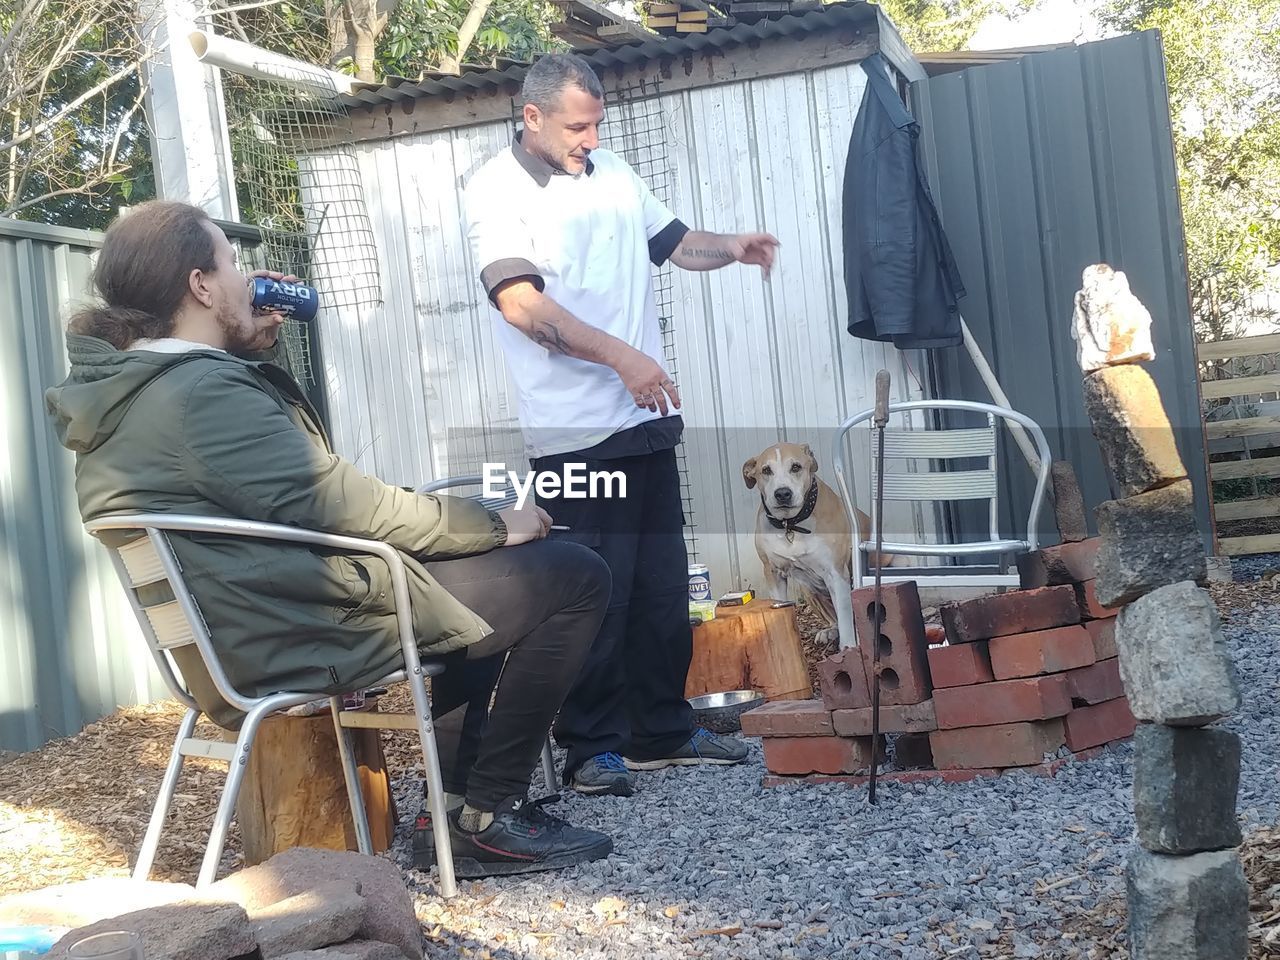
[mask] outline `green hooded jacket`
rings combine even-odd
[[[243,359],[211,348],[176,354],[117,349],[99,338],[68,336],[69,376],[45,395],[60,442],[76,454],[75,487],[83,520],[127,512],[173,513],[263,521],[383,541],[403,553],[420,650],[437,655],[461,649],[491,632],[488,625],[444,590],[419,562],[479,554],[504,544],[507,529],[498,515],[469,499],[411,493],[363,474],[333,453],[317,417],[292,377],[274,364]],[[202,535],[175,535],[170,539],[232,684],[251,697],[282,690],[328,694],[369,684],[402,667],[389,568],[376,557],[339,554],[298,545]],[[219,724],[237,726],[242,716],[218,697],[192,646],[175,651],[179,669],[201,707]]]

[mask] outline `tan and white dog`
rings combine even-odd
[[[848,516],[837,494],[817,476],[818,462],[808,444],[777,443],[742,464],[743,477],[748,489],[760,488],[761,504],[758,512],[754,541],[764,568],[767,593],[777,601],[789,600],[788,589],[792,583],[809,595],[829,626],[817,634],[817,640],[825,645],[838,633],[840,650],[856,645],[851,594],[851,565],[852,535]],[[860,539],[865,540],[869,537],[870,518],[855,508]],[[884,556],[883,565],[888,566],[893,557]]]

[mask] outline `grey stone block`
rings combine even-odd
[[[305,892],[327,881],[347,879],[358,883],[366,904],[364,921],[356,935],[362,939],[395,944],[409,960],[421,960],[423,953],[421,931],[405,880],[399,868],[387,859],[346,851],[293,848],[278,854],[261,864],[245,869],[211,885],[207,890],[207,896],[235,901],[254,913],[269,905]]]
[[[141,938],[145,960],[231,960],[255,952],[257,943],[245,910],[237,904],[194,900],[157,906],[113,917],[69,932],[45,955],[46,960],[66,960],[68,950],[75,943],[90,936],[111,931],[126,931],[135,933]]]
[[[1076,542],[1086,540],[1089,536],[1087,517],[1083,497],[1073,465],[1067,461],[1054,461],[1051,465],[1050,476],[1053,494],[1053,508],[1060,537],[1064,543]]]
[[[1177,726],[1201,726],[1235,711],[1240,703],[1236,671],[1220,629],[1216,607],[1207,592],[1193,583],[1184,582],[1160,588],[1124,608],[1117,617],[1116,635],[1121,675],[1132,712],[1138,720]]]
[[[1092,431],[1106,460],[1112,477],[1124,497],[1140,494],[1188,477],[1178,451],[1171,426],[1154,381],[1144,367],[1134,364],[1105,367],[1085,377],[1083,384],[1084,404],[1092,425]]]
[[[398,947],[377,941],[351,941],[320,950],[300,951],[281,956],[277,960],[399,960],[403,955]]]
[[[1100,504],[1095,512],[1102,541],[1095,565],[1096,591],[1099,602],[1108,607],[1119,607],[1163,586],[1181,581],[1207,582],[1205,551],[1195,520],[1191,482],[1183,480],[1150,492]]]
[[[292,952],[317,949],[351,939],[360,928],[365,916],[365,902],[356,883],[345,880],[321,884],[311,890],[270,905],[251,914],[258,945],[264,958],[272,958]]]
[[[1242,834],[1235,814],[1240,772],[1241,747],[1238,735],[1221,728],[1190,729],[1143,723],[1135,733],[1134,810],[1139,844],[1151,852],[1180,855],[1233,848],[1242,842]]]
[[[1133,848],[1126,869],[1130,960],[1245,960],[1248,951],[1249,889],[1240,861],[1234,850],[1202,853],[1178,858]]]

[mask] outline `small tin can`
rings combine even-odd
[[[359,690],[343,695],[343,708],[346,710],[360,710],[364,708],[366,699],[364,690]]]
[[[689,600],[694,601],[706,601],[711,600],[711,592],[709,576],[709,568],[704,564],[693,564],[688,567],[689,583]]]
[[[318,291],[313,287],[305,284],[274,280],[263,277],[257,277],[252,279],[252,304],[254,308],[278,312],[293,320],[312,321],[318,313]]]

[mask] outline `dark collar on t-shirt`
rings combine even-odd
[[[534,180],[541,187],[546,187],[552,175],[569,175],[564,171],[554,167],[543,159],[530,152],[522,143],[523,130],[516,134],[512,148],[513,154],[522,167]],[[588,176],[594,172],[594,165],[588,157],[586,162],[585,171]]]

